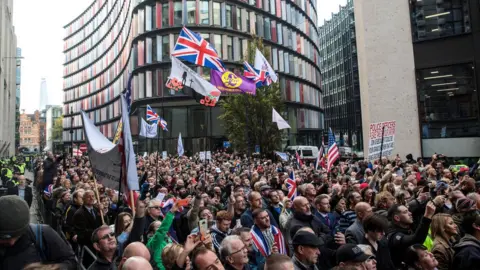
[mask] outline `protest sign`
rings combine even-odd
[[[380,158],[380,154],[386,157],[391,156],[394,149],[396,123],[396,121],[388,121],[384,122],[374,123],[370,124],[369,138],[368,159],[371,161]],[[382,132],[383,134],[383,147],[382,144]]]

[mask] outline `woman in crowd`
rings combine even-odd
[[[438,270],[445,270],[452,269],[452,264],[454,255],[453,244],[454,237],[457,235],[457,227],[451,216],[447,214],[440,213],[435,215],[432,220],[431,227],[431,235],[434,241],[433,244],[432,252],[435,258],[438,262]]]

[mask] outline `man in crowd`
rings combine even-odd
[[[453,262],[455,269],[463,270],[472,269],[476,269],[480,264],[480,215],[476,213],[471,213],[463,217],[462,225],[465,235],[454,247],[455,254]]]
[[[115,265],[117,247],[117,243],[115,235],[108,225],[103,225],[98,228],[94,230],[91,241],[95,250],[97,251],[97,258],[95,261],[88,269],[89,270],[114,269]]]
[[[245,270],[250,269],[248,263],[249,259],[248,258],[248,250],[245,244],[238,235],[232,235],[224,238],[220,246],[219,252],[221,260],[226,264],[224,269],[241,270]]]
[[[271,254],[273,255],[269,256],[266,262],[264,270],[295,270],[294,265],[290,257],[286,255],[280,254]]]
[[[347,270],[349,266],[353,269],[376,269],[376,261],[374,257],[366,254],[361,248],[354,244],[345,244],[338,249],[336,255],[338,264],[341,268],[345,267]],[[362,268],[355,268],[359,266]]]
[[[284,239],[282,234],[278,228],[270,224],[270,218],[266,209],[256,209],[253,213],[254,221],[255,223],[251,230],[251,234],[254,245],[257,250],[265,257],[267,257],[273,253],[287,254],[287,252]]]
[[[253,191],[248,195],[248,199],[250,204],[250,208],[246,210],[245,211],[242,215],[241,218],[241,223],[243,227],[252,227],[254,224],[254,222],[252,214],[254,210],[263,208],[262,207],[262,196],[257,192]],[[271,221],[274,226],[278,227],[278,225],[275,220],[273,214],[268,210],[266,210],[269,216]]]
[[[322,244],[318,237],[310,232],[306,231],[298,231],[293,238],[292,242],[294,253],[292,260],[295,270],[318,270],[317,266],[317,262],[318,258],[321,254],[319,248]]]
[[[32,203],[33,197],[32,188],[26,185],[26,179],[24,175],[19,175],[17,181],[18,181],[18,185],[14,187],[8,189],[7,194],[10,195],[16,195],[27,202],[27,203],[30,208]]]
[[[208,270],[212,269],[221,270],[226,270],[221,262],[221,261],[216,254],[216,253],[211,250],[204,247],[199,247],[201,248],[198,248],[193,252],[191,260],[193,265],[194,265],[197,270]]]
[[[364,202],[360,202],[355,206],[355,210],[357,218],[354,223],[347,229],[345,234],[346,242],[349,243],[358,244],[363,238],[365,234],[364,229],[362,224],[364,219],[372,215],[372,208],[368,203]]]
[[[335,217],[335,216],[331,211],[329,199],[329,196],[326,194],[322,194],[316,197],[314,202],[316,209],[315,215],[322,223],[328,227],[331,232],[330,234],[333,236],[337,227],[338,222]]]
[[[224,238],[231,234],[232,230],[230,228],[232,217],[227,211],[223,210],[217,213],[216,219],[216,223],[211,229],[211,233],[214,246],[216,251],[218,252],[220,248],[220,246]]]
[[[93,244],[91,240],[92,235],[95,229],[96,229],[102,225],[102,221],[98,211],[94,208],[95,198],[94,192],[91,190],[86,190],[83,197],[83,204],[75,213],[73,217],[74,230],[74,234],[77,235],[77,241],[79,245],[84,245],[93,250]]]

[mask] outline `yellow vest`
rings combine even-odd
[[[426,238],[423,244],[428,250],[430,252],[432,250],[433,246],[433,240],[431,236],[431,230],[430,227]]]

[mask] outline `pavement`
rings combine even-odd
[[[30,183],[30,187],[32,187],[33,192],[33,197],[32,204],[30,208],[30,223],[42,223],[41,220],[42,220],[38,204],[38,193],[36,189],[37,188],[33,186],[33,181],[31,185]],[[34,179],[33,172],[29,171],[26,170],[24,174],[27,179],[29,179],[33,180]]]

